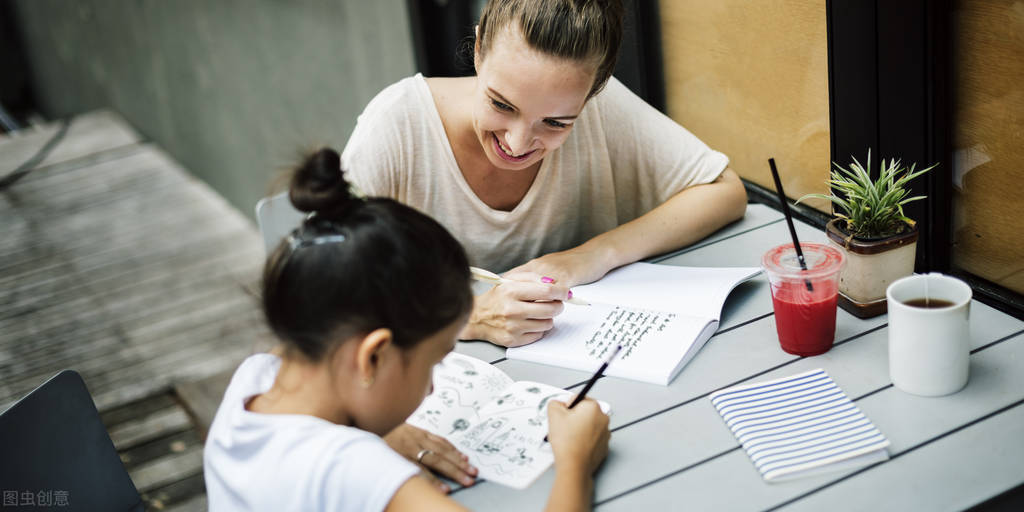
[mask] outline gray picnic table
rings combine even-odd
[[[735,288],[724,307],[720,329],[668,387],[609,377],[601,378],[588,395],[609,402],[613,407],[609,456],[596,475],[594,509],[605,511],[670,510],[822,510],[960,510],[985,501],[1024,482],[1024,322],[977,301],[971,303],[971,360],[969,385],[958,393],[938,398],[917,397],[894,388],[889,377],[886,316],[860,320],[839,308],[834,347],[824,355],[803,358],[784,353],[779,346],[767,278],[763,274]],[[787,376],[822,367],[891,442],[887,462],[778,483],[765,482],[709,401],[708,395],[722,388]],[[690,247],[654,260],[661,264],[691,266],[758,266],[765,250],[790,240],[782,214],[764,205],[750,205],[744,218]],[[473,510],[538,510],[543,507],[554,479],[552,469],[522,492],[485,481],[453,492],[452,497]],[[491,362],[516,380],[532,380],[577,390],[591,375],[557,367],[504,359],[504,349],[482,342],[460,342],[457,351]],[[823,231],[797,221],[797,233],[802,241],[825,242]]]

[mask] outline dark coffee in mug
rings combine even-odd
[[[921,298],[903,301],[904,304],[914,307],[932,309],[949,307],[954,305],[954,302],[942,299],[932,298]]]

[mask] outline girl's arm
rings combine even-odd
[[[467,509],[441,492],[424,478],[416,476],[406,481],[396,492],[386,508],[387,512],[409,512],[426,510],[442,512],[455,511],[466,511]]]
[[[602,412],[597,402],[591,399],[585,399],[571,410],[562,402],[550,401],[548,405],[549,431],[549,438],[555,459],[555,479],[545,511],[586,511],[591,509],[594,483],[592,476],[607,455],[610,436],[608,416]]]
[[[426,471],[424,475],[428,481],[440,489],[447,489],[447,485],[434,476],[432,472],[436,472],[464,486],[471,486],[475,481],[477,470],[469,464],[468,459],[449,442],[441,437],[407,423],[403,423],[384,436],[384,440],[393,450],[409,460],[423,467]],[[417,460],[417,454],[424,449],[430,450],[431,456]]]

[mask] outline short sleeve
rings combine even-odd
[[[346,178],[368,196],[397,197],[399,184],[398,180],[404,156],[401,129],[407,122],[406,110],[408,103],[405,97],[406,83],[402,81],[392,85],[380,92],[367,106],[357,119],[357,123],[341,155],[342,167],[346,174]]]
[[[334,511],[380,511],[385,509],[401,486],[420,471],[418,467],[389,448],[383,440],[376,436],[368,435],[364,438],[346,443],[344,448],[325,458],[323,476],[320,495],[324,501],[315,510]]]
[[[631,191],[643,211],[648,211],[686,188],[714,181],[727,166],[729,161],[726,155],[712,149],[686,129],[645,102],[613,77],[600,94],[594,98],[605,133],[617,193]]]

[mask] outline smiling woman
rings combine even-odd
[[[551,329],[571,286],[594,281],[615,267],[689,244],[743,215],[747,198],[739,178],[728,166],[728,158],[649,105],[611,76],[622,37],[622,4],[616,0],[491,0],[484,6],[476,31],[474,51],[475,76],[452,78],[409,77],[383,90],[364,110],[342,156],[346,168],[353,169],[352,180],[367,193],[395,198],[440,220],[466,248],[473,265],[505,273],[511,280],[478,297],[461,339],[483,339],[509,347],[534,342]]]

